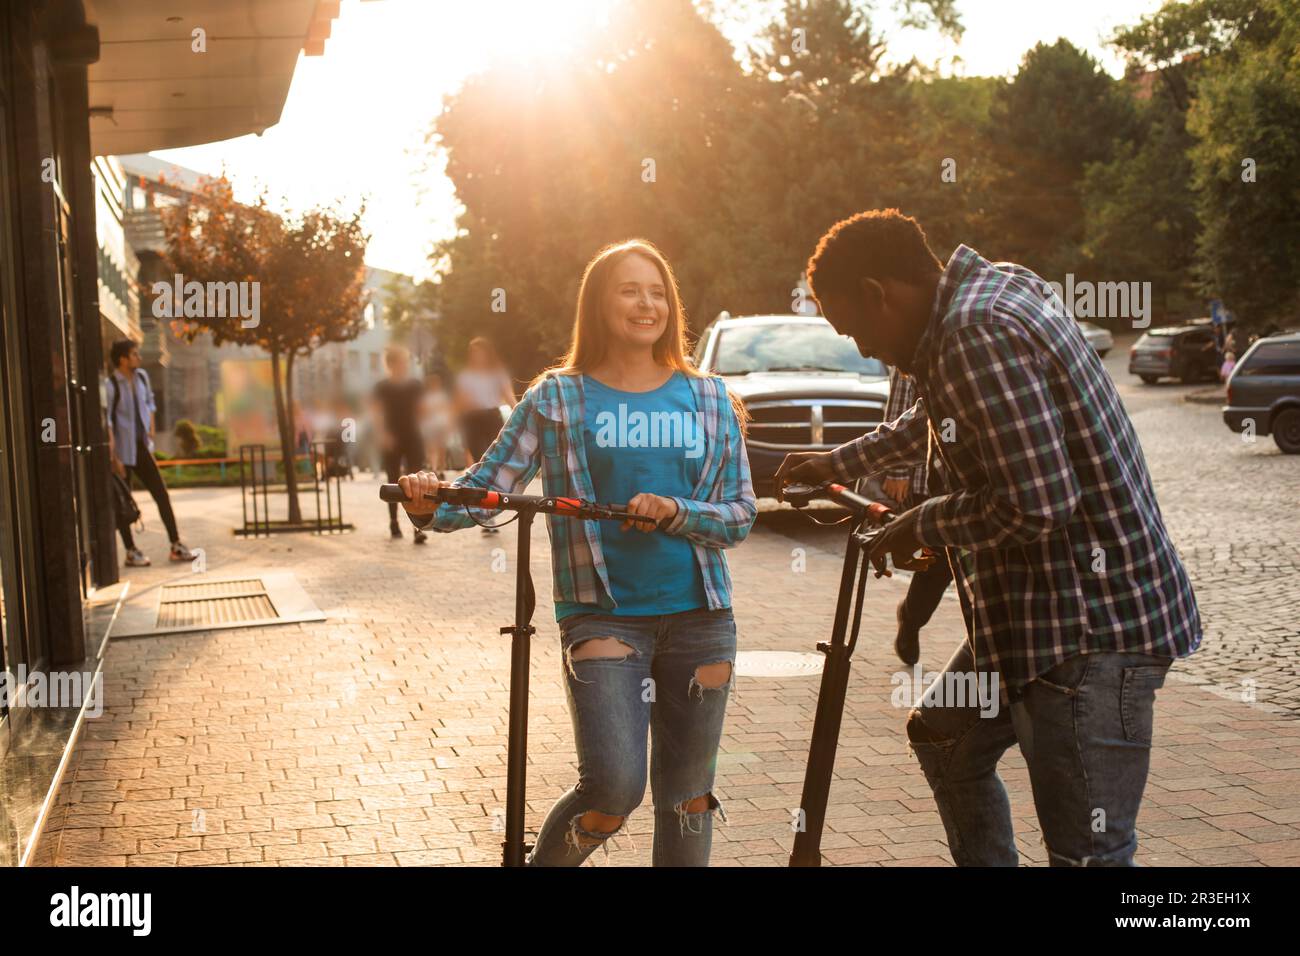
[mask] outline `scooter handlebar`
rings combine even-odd
[[[797,483],[786,485],[782,490],[782,498],[797,508],[802,508],[815,499],[823,499],[830,500],[847,508],[861,517],[867,517],[874,525],[883,525],[894,519],[895,513],[885,505],[860,495],[841,484],[834,482],[828,482],[817,486]]]
[[[644,524],[656,524],[661,530],[668,525],[667,519],[658,523],[652,516],[629,514],[625,504],[600,504],[575,498],[550,496],[542,497],[509,494],[482,488],[443,485],[434,493],[424,495],[426,499],[453,504],[477,507],[486,510],[524,510],[535,509],[542,512],[589,520],[628,520]],[[382,484],[379,497],[385,502],[404,503],[409,500],[398,484]]]
[[[425,499],[456,504],[476,505],[488,509],[500,507],[501,503],[498,499],[505,496],[489,489],[446,485],[441,485],[436,493],[424,495]],[[381,484],[379,495],[380,499],[386,502],[402,504],[410,500],[404,492],[399,484]]]
[[[393,503],[403,503],[409,500],[406,495],[398,484],[383,484],[380,489],[379,496],[382,501]]]

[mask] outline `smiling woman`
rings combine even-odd
[[[630,240],[601,248],[583,273],[571,347],[563,363],[539,375],[485,455],[454,484],[518,494],[540,470],[545,495],[625,502],[627,512],[654,520],[576,531],[566,521],[549,520],[556,615],[577,749],[583,756],[576,783],[549,811],[527,863],[536,866],[577,866],[614,836],[643,799],[649,774],[655,807],[654,866],[704,866],[709,862],[714,812],[722,808],[712,789],[736,646],[729,569],[720,550],[741,544],[754,523],[756,509],[739,419],[722,378],[698,372],[685,356],[682,310],[673,271],[659,249],[645,240]],[[448,532],[476,523],[461,509],[427,502],[442,483],[428,472],[401,478],[415,525]],[[506,848],[508,862],[522,860],[522,841]],[[651,753],[647,760],[646,744],[652,722]]]

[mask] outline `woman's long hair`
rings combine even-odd
[[[706,377],[687,356],[686,318],[675,276],[665,256],[651,241],[640,239],[630,239],[605,246],[588,263],[581,281],[571,344],[563,362],[542,371],[533,381],[534,385],[552,372],[567,375],[579,374],[597,366],[604,358],[608,349],[609,330],[602,311],[603,298],[614,269],[627,256],[639,255],[651,261],[660,273],[668,304],[667,328],[652,347],[655,362],[693,377]],[[743,430],[747,415],[738,396],[728,394]]]
[[[651,261],[660,273],[668,303],[667,328],[653,347],[653,355],[656,362],[696,377],[701,374],[686,357],[685,318],[675,277],[667,260],[654,244],[646,240],[631,239],[605,246],[589,262],[582,277],[570,349],[561,363],[541,372],[537,381],[552,371],[562,374],[577,374],[595,367],[604,359],[608,348],[609,331],[602,310],[602,301],[613,271],[618,264],[631,255],[639,255]]]

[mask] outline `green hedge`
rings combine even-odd
[[[170,488],[213,486],[238,486],[240,482],[239,462],[232,462],[225,465],[223,477],[221,464],[186,465],[159,468],[165,483]],[[309,460],[297,461],[300,494],[304,488],[310,487],[311,473],[311,464]],[[277,482],[283,485],[283,468],[276,461],[273,485]],[[172,460],[163,455],[156,455],[159,461]],[[133,488],[143,490],[139,482],[133,482]]]
[[[157,455],[160,460],[171,458],[227,458],[225,431],[219,427],[196,424],[187,419],[183,419],[177,422],[173,432],[178,444],[179,452],[173,456]]]

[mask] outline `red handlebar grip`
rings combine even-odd
[[[844,504],[848,504],[860,509],[876,524],[882,524],[893,517],[893,512],[886,506],[878,502],[872,501],[850,490],[842,484],[831,483],[826,486],[832,499]]]

